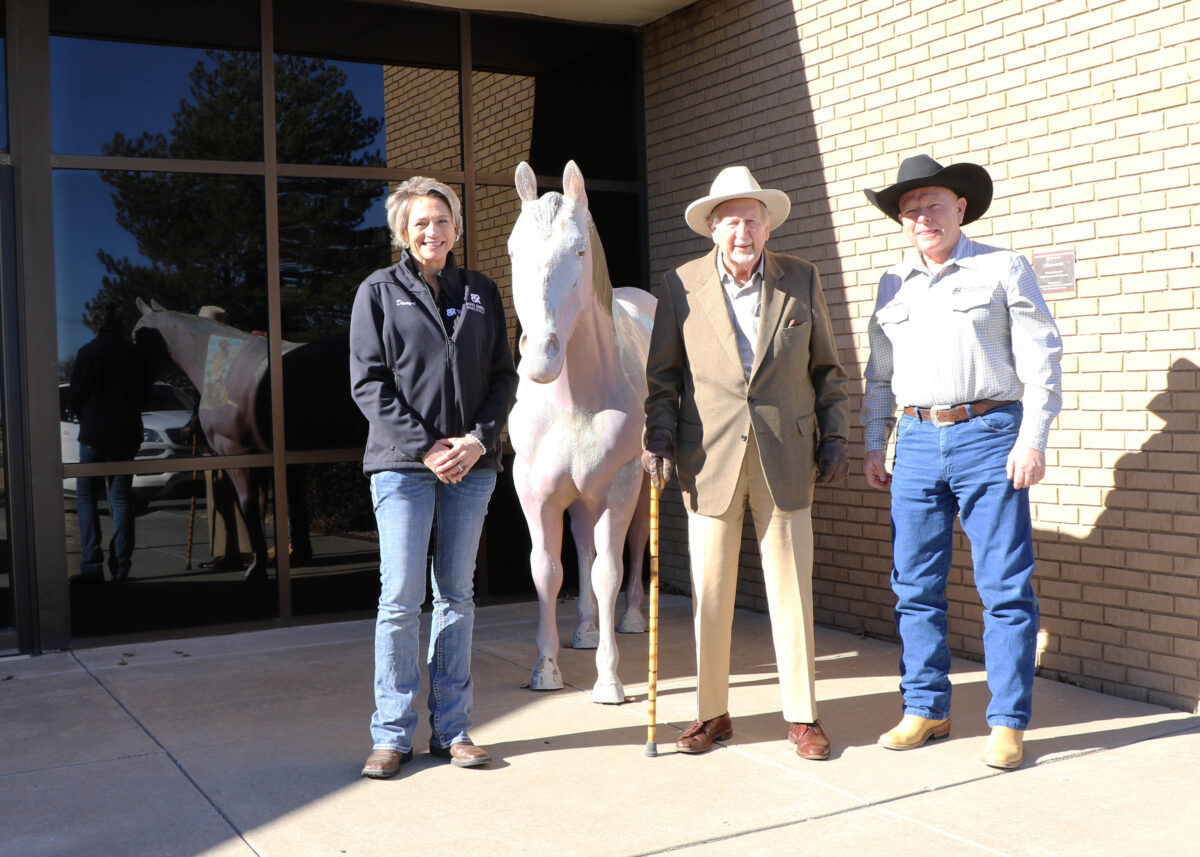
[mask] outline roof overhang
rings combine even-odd
[[[483,12],[499,12],[518,13],[574,22],[633,26],[642,26],[691,4],[695,0],[470,0],[466,2],[451,0],[420,0],[423,4]]]

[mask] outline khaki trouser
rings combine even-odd
[[[732,629],[745,503],[748,499],[758,540],[779,676],[784,720],[807,723],[817,720],[813,663],[814,645],[812,602],[813,535],[810,508],[787,512],[775,508],[760,464],[756,441],[750,434],[741,475],[728,510],[715,518],[688,512],[695,634],[697,651],[697,719],[702,721],[727,713]]]

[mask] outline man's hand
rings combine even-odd
[[[817,484],[831,484],[845,479],[849,472],[849,462],[846,455],[846,439],[836,436],[823,438],[819,446],[817,457],[817,475],[815,480]]]
[[[1046,466],[1044,452],[1028,447],[1014,447],[1008,456],[1006,469],[1008,478],[1012,480],[1014,489],[1018,490],[1035,485],[1044,478]]]
[[[674,446],[673,435],[669,430],[660,427],[651,430],[647,438],[644,451],[641,455],[641,465],[650,476],[651,484],[660,491],[674,476]]]
[[[885,454],[883,450],[874,450],[865,452],[864,463],[864,474],[869,485],[879,490],[888,490],[892,480],[891,474],[887,471],[885,461]]]

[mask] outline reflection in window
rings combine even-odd
[[[4,4],[0,2],[0,150],[5,151],[9,150],[8,119],[7,86],[6,71],[7,67],[6,54],[6,46],[3,31]]]
[[[153,301],[169,309],[194,313],[207,304],[225,309],[227,323],[244,331],[266,330],[267,321],[264,188],[260,177],[132,172],[55,171],[54,180],[55,254],[60,359],[64,364],[95,331],[86,324],[87,316],[100,297],[118,304],[124,331],[131,331],[140,314],[136,300]]]
[[[102,460],[191,455],[192,440],[181,432],[195,410],[203,423],[222,414],[223,422],[202,426],[210,435],[215,428],[229,442],[222,445],[203,435],[194,443],[197,453],[237,454],[262,450],[263,429],[255,407],[255,392],[266,377],[267,341],[263,335],[268,324],[262,179],[257,177],[129,172],[57,171],[54,176],[55,255],[60,391],[66,395],[60,427],[64,463],[79,460],[78,444],[90,431],[85,418],[107,422],[122,408],[135,416],[139,407],[121,405],[132,395],[112,386],[90,392],[87,415],[71,397],[70,385],[84,376],[77,362],[82,348],[95,357],[135,348],[144,383],[161,382],[187,401],[188,419],[179,419],[182,407],[159,408],[146,401],[140,404],[142,444],[121,455],[111,451]],[[180,317],[150,309],[153,305],[186,314]],[[156,330],[139,334],[131,346],[138,323]],[[101,339],[104,347],[87,345]]]
[[[586,177],[630,180],[638,176],[638,142],[635,97],[640,56],[636,34],[626,31],[549,21],[533,21],[481,14],[472,16],[472,33],[485,34],[472,39],[472,65],[475,69],[504,71],[505,75],[473,74],[483,102],[476,107],[475,145],[492,170],[510,174],[517,162],[502,163],[522,148],[528,148],[527,159],[538,175],[560,175],[567,160],[575,159]],[[497,148],[491,134],[501,135]],[[508,113],[509,98],[514,110]]]
[[[476,161],[479,171],[512,175],[519,161],[529,161],[532,142],[536,77],[475,71],[472,76],[473,113]]]
[[[377,602],[379,593],[379,553],[375,519],[371,504],[369,480],[363,475],[361,461],[331,464],[288,466],[289,522],[291,529],[291,577],[295,615],[321,614],[353,610],[371,610]]]
[[[338,0],[274,0],[275,42],[279,55],[276,69],[279,122],[279,160],[286,163],[349,164],[347,151],[357,158],[380,149],[387,165],[412,172],[462,169],[459,87],[459,17],[457,11]],[[376,135],[368,145],[358,136],[370,126],[376,126]],[[316,144],[321,151],[307,155],[300,147]],[[315,105],[322,107],[315,117],[305,113]],[[334,144],[334,129],[342,138]],[[314,135],[314,127],[328,130]]]
[[[226,51],[57,37],[51,39],[52,150],[59,154],[98,154],[115,156],[249,161],[262,160],[262,80],[259,54],[245,51]]]
[[[284,55],[276,58],[275,71],[278,157],[281,162],[303,164],[343,164],[359,166],[383,166],[382,133],[384,122],[383,75],[381,66]]]
[[[416,171],[461,169],[461,134],[458,72],[451,69],[387,66],[384,75],[385,98],[386,104],[387,166]]]
[[[115,526],[111,498],[99,497],[98,525],[105,562],[102,585],[88,585],[72,577],[71,594],[71,632],[74,637],[132,633],[266,619],[278,614],[278,601],[273,568],[265,582],[249,582],[244,577],[251,560],[250,547],[234,542],[229,563],[214,562],[214,554],[210,523],[220,501],[205,492],[205,474],[191,471],[133,478],[132,491],[135,537],[126,576],[118,583],[107,564]],[[67,568],[74,576],[82,564],[81,524],[72,491],[65,498]],[[269,551],[274,541],[275,519],[273,504],[258,514],[259,525],[265,532]],[[178,485],[178,490],[167,494],[159,490],[159,482]],[[270,486],[270,467],[258,471],[263,483]],[[220,478],[228,478],[226,471],[219,471]]]
[[[512,298],[511,279],[511,265],[507,248],[508,239],[520,213],[521,201],[513,185],[498,186],[479,186],[476,190],[476,254],[479,270],[498,284],[504,304],[510,343],[516,343],[517,320]]]
[[[388,191],[387,182],[328,179],[286,178],[279,181],[279,219],[282,323],[283,339],[295,342],[309,342],[347,329],[356,287],[371,271],[392,264],[392,254],[384,204]]]

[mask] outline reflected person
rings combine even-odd
[[[98,334],[78,351],[69,381],[69,402],[79,424],[79,463],[131,461],[141,445],[143,434],[141,411],[149,389],[149,374],[132,341],[121,332],[119,304],[103,297],[91,308],[90,325]],[[109,544],[108,569],[114,581],[124,581],[129,577],[135,536],[135,520],[131,475],[77,477],[76,501],[82,556],[77,582],[94,583],[104,582],[104,559],[98,501],[106,486],[113,529]]]
[[[381,586],[375,635],[375,711],[370,724],[373,747],[361,775],[377,779],[392,777],[412,755],[416,722],[415,700],[420,688],[419,613],[426,594],[427,558],[432,557],[433,616],[426,659],[429,673],[430,753],[463,768],[486,764],[491,756],[471,740],[473,689],[470,665],[474,614],[474,568],[484,517],[501,465],[501,429],[514,402],[517,379],[498,287],[488,276],[459,267],[450,248],[462,231],[461,204],[450,187],[428,178],[415,177],[398,186],[386,200],[387,217],[394,244],[401,247],[398,264],[374,272],[358,287],[352,311],[349,360],[352,395],[370,425],[362,466],[370,481],[379,537]]]

